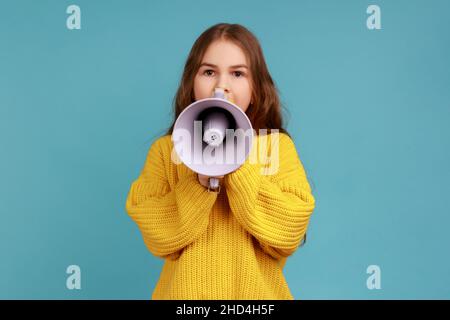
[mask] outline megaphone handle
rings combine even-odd
[[[208,192],[212,191],[210,190],[217,192],[217,193],[220,192],[220,188],[219,179],[212,177],[210,177],[209,180]]]

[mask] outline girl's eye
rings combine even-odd
[[[236,73],[240,75],[241,76],[237,76],[239,77],[244,75],[245,74],[240,71],[236,71],[235,73],[236,75]]]
[[[202,73],[207,75],[209,76],[211,74],[206,74],[208,72],[213,72],[215,71],[209,69],[207,70],[206,70]]]

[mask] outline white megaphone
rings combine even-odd
[[[215,88],[214,97],[202,99],[194,102],[184,109],[176,120],[171,137],[175,151],[181,161],[189,168],[195,172],[206,176],[215,177],[224,175],[234,171],[244,164],[252,149],[254,134],[253,128],[247,115],[238,106],[227,100],[223,88]],[[220,181],[216,178],[209,178],[209,189],[217,190]]]

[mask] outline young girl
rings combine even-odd
[[[166,260],[151,299],[237,299],[248,300],[271,299],[294,299],[282,272],[287,257],[294,253],[305,237],[310,217],[315,207],[315,202],[303,167],[289,134],[283,129],[278,93],[267,68],[259,42],[251,32],[241,25],[223,23],[210,27],[195,42],[188,57],[176,97],[174,123],[185,107],[198,100],[211,97],[216,88],[221,88],[227,93],[227,98],[243,110],[249,118],[256,133],[254,147],[268,151],[264,158],[278,162],[276,173],[265,174],[263,163],[246,161],[239,169],[220,178],[221,189],[218,193],[208,190],[208,177],[197,174],[181,163],[175,164],[171,159],[173,145],[171,138],[174,122],[166,135],[159,138],[151,145],[141,174],[132,184],[127,198],[126,209],[141,231],[146,246],[152,254]],[[266,129],[269,134],[261,135],[262,129]],[[278,147],[274,147],[273,141],[278,142]]]

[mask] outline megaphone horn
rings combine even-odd
[[[194,102],[183,110],[175,122],[171,138],[176,152],[181,161],[189,168],[197,173],[212,177],[225,175],[236,170],[244,163],[252,148],[254,133],[250,120],[245,113],[236,105],[230,101],[226,100],[223,88],[215,88],[214,97],[202,99]],[[225,153],[226,160],[222,161]]]

